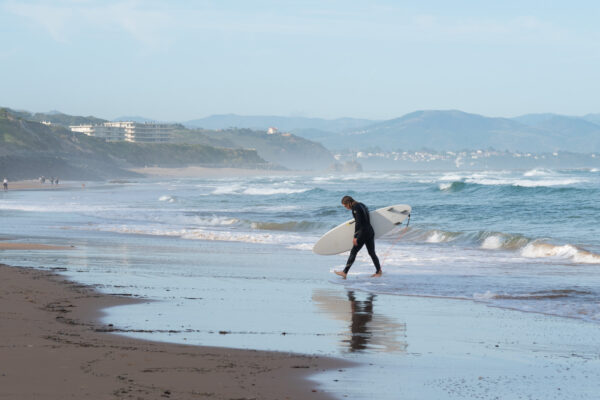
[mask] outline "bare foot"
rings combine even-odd
[[[380,270],[381,271],[374,273],[376,274],[371,275],[372,278],[379,277],[383,276],[382,275],[382,271]]]
[[[334,271],[335,273],[336,274],[340,276],[344,279],[346,279],[347,275],[348,274],[343,271]]]

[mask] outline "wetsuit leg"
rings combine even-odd
[[[357,254],[360,250],[363,247],[364,243],[359,241],[357,245],[352,247],[350,254],[345,267],[344,272],[347,274],[349,270],[354,262]]]
[[[376,269],[376,272],[379,272],[381,270],[380,263],[375,251],[375,242],[373,237],[365,241],[365,243],[366,247]]]

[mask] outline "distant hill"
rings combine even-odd
[[[47,113],[33,113],[26,111],[18,111],[7,108],[4,109],[16,117],[32,121],[40,122],[45,121],[67,127],[70,125],[95,124],[106,122],[106,120],[91,116],[83,117],[85,116],[74,116],[65,114],[58,111],[51,111]]]
[[[234,114],[224,114],[222,115],[213,115],[205,118],[188,121],[182,123],[187,127],[193,128],[216,129],[243,128],[258,130],[266,130],[270,127],[275,127],[282,131],[288,132],[298,130],[313,129],[330,132],[339,132],[356,129],[372,124],[377,121],[364,119],[348,118],[330,119],[295,117],[269,116],[242,116]]]
[[[176,132],[175,139],[178,143],[198,143],[213,146],[235,149],[255,149],[259,156],[269,162],[281,165],[290,169],[309,170],[315,170],[324,169],[334,162],[332,154],[320,144],[292,134],[267,134],[265,130],[259,131],[248,129],[198,130],[181,130]]]
[[[140,123],[159,122],[155,119],[154,119],[138,116],[122,116],[112,120],[113,122],[128,121],[136,122]]]
[[[431,111],[419,111],[407,114],[402,117],[371,125],[362,129],[344,133],[337,138],[340,147],[355,148],[378,147],[386,149],[419,149],[424,148],[436,150],[455,150],[492,147],[511,148],[528,147],[536,134],[528,126],[506,118],[491,118],[455,110],[443,111],[433,110]]]
[[[135,176],[127,168],[150,166],[180,167],[189,165],[222,166],[264,167],[268,164],[252,150],[216,148],[200,144],[189,145],[179,144],[151,144],[120,142],[109,143],[96,138],[74,133],[58,124],[49,126],[22,118],[5,109],[0,109],[0,175],[13,179],[35,178],[41,175],[50,176],[59,176],[62,180],[77,179],[87,179],[91,180]]]
[[[565,151],[580,152],[600,151],[600,126],[578,117],[568,117],[550,114],[527,115],[514,118],[495,118],[453,110],[428,110],[413,112],[398,118],[378,123],[356,130],[327,135],[322,142],[330,149],[354,149],[377,148],[392,150],[400,149],[405,150],[432,149],[436,151],[495,148],[501,150],[538,152]]]
[[[597,114],[588,114],[582,117],[584,119],[589,122],[591,122],[600,125],[600,113],[595,113]]]

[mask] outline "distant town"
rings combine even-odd
[[[446,151],[440,152],[432,150],[410,151],[384,151],[380,150],[366,151],[351,151],[335,152],[334,157],[338,162],[357,161],[364,167],[368,169],[392,169],[396,167],[402,167],[411,166],[418,169],[433,169],[440,168],[461,169],[506,168],[550,167],[573,168],[600,167],[600,153],[592,153],[586,154],[567,152],[540,153],[501,151],[489,149],[485,150]]]

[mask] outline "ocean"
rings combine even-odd
[[[519,170],[403,172],[366,172],[346,175],[297,173],[237,178],[147,178],[128,181],[76,184],[52,191],[29,190],[0,193],[0,237],[13,241],[75,246],[70,250],[2,252],[2,262],[11,265],[52,269],[107,293],[117,293],[156,301],[111,309],[106,316],[122,334],[183,343],[333,355],[407,351],[405,322],[385,313],[373,313],[374,303],[382,311],[381,296],[404,296],[449,299],[507,310],[585,321],[593,327],[600,322],[600,172],[596,169],[558,170]],[[374,209],[393,204],[408,204],[413,207],[409,227],[402,226],[375,242],[384,273],[381,279],[368,278],[375,271],[365,249],[361,251],[345,282],[331,272],[344,266],[347,255],[317,256],[310,250],[319,236],[352,216],[339,202],[343,195],[350,195]],[[368,319],[340,319],[338,311],[351,308]]]

